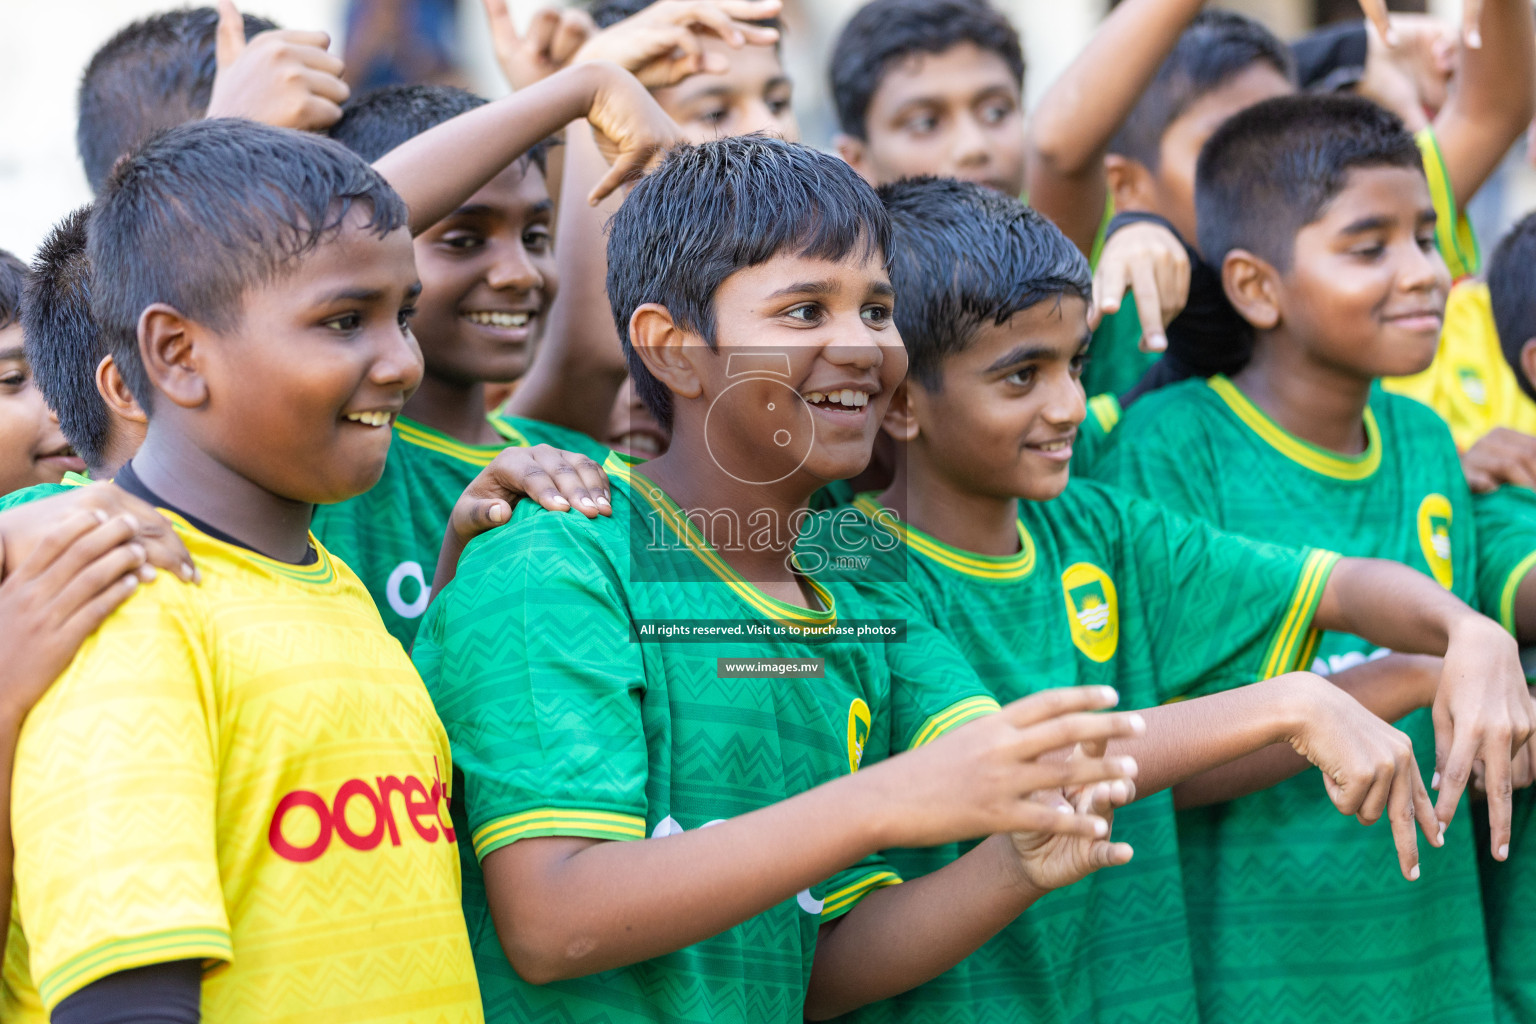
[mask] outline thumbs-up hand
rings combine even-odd
[[[317,131],[330,127],[341,117],[341,107],[351,92],[341,77],[343,61],[328,52],[329,34],[320,31],[276,30],[261,33],[246,41],[244,19],[231,0],[218,0],[219,20],[217,32],[217,71],[206,117],[243,117],[275,126]]]

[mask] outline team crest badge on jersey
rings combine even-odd
[[[1452,511],[1448,498],[1438,493],[1431,493],[1422,500],[1417,513],[1417,531],[1421,549],[1435,579],[1446,589],[1451,589],[1453,582],[1452,545],[1450,531]]]
[[[1096,662],[1106,662],[1115,655],[1118,641],[1118,606],[1115,584],[1102,569],[1090,563],[1080,562],[1070,566],[1062,573],[1062,585],[1073,642],[1084,655]]]
[[[855,698],[850,705],[848,717],[847,734],[848,752],[850,771],[856,772],[860,767],[865,746],[871,727],[871,713],[868,705],[861,699]]]
[[[1460,386],[1467,398],[1476,405],[1482,406],[1487,404],[1487,386],[1477,367],[1463,366],[1457,369]]]

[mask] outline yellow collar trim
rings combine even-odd
[[[1021,547],[1017,554],[1006,556],[989,556],[966,551],[944,543],[914,527],[891,520],[890,516],[876,516],[883,508],[871,493],[855,498],[854,505],[876,522],[892,530],[915,552],[950,569],[978,579],[1001,581],[1022,579],[1030,574],[1035,566],[1036,550],[1031,536],[1021,520],[1016,521]]]
[[[208,543],[215,544],[258,567],[297,582],[315,585],[326,585],[336,579],[336,573],[332,557],[311,532],[308,536],[310,546],[316,551],[317,559],[314,563],[306,565],[296,565],[271,558],[244,547],[224,541],[200,530],[181,516],[168,509],[158,509],[179,532],[196,534]]]
[[[473,445],[464,443],[426,426],[398,416],[393,426],[395,433],[403,442],[474,465],[482,467],[490,464],[503,448],[503,445]]]
[[[1367,479],[1380,467],[1382,445],[1379,428],[1372,409],[1368,405],[1364,413],[1364,422],[1367,438],[1366,450],[1358,455],[1343,455],[1307,442],[1287,432],[1250,400],[1224,375],[1210,377],[1207,383],[1245,425],[1281,454],[1305,468],[1336,479],[1356,481]]]
[[[655,511],[676,537],[747,604],[766,617],[784,625],[805,626],[827,626],[836,624],[837,619],[834,599],[828,591],[807,574],[803,577],[826,610],[814,610],[783,602],[764,593],[736,573],[683,514],[680,508],[658,487],[637,473],[615,452],[605,461],[604,469],[610,478],[623,482]]]
[[[531,447],[530,440],[506,417],[500,413],[489,416],[491,426],[512,446],[519,447]]]

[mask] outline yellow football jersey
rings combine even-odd
[[[483,1017],[460,900],[459,862],[444,789],[451,777],[448,740],[418,674],[352,572],[318,546],[318,562],[300,567],[274,561],[209,536],[172,517],[204,578],[196,587],[161,574],[110,616],[28,717],[20,738],[13,778],[15,896],[0,1018],[35,1021],[70,994],[110,973],[183,958],[203,961],[202,1011],[205,1022],[478,1022]]]

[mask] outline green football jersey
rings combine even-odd
[[[1074,476],[1091,476],[1094,468],[1109,444],[1112,434],[1122,415],[1122,410],[1117,398],[1111,394],[1099,394],[1087,400],[1087,416],[1080,426],[1073,447],[1073,454],[1071,460],[1071,471]]]
[[[1536,790],[1526,789],[1514,793],[1512,859],[1501,863],[1491,859],[1485,844],[1479,844],[1479,859],[1494,985],[1500,1020],[1509,1024],[1536,1020],[1536,919],[1528,911],[1536,902],[1536,867],[1527,851],[1536,840]],[[1473,508],[1478,534],[1477,590],[1480,610],[1500,621],[1509,632],[1515,633],[1514,597],[1521,582],[1536,564],[1536,491],[1508,484],[1491,493],[1473,495]],[[1485,827],[1485,804],[1474,804],[1480,829]],[[1529,646],[1522,652],[1529,667],[1532,650]]]
[[[1082,382],[1088,395],[1108,394],[1118,396],[1131,389],[1160,357],[1161,353],[1145,352],[1140,349],[1142,329],[1134,295],[1128,289],[1118,311],[1103,318],[1093,333],[1089,349],[1090,357],[1083,371]]]
[[[1111,685],[1121,693],[1121,709],[1149,707],[1181,698],[1202,681],[1239,685],[1289,670],[1307,658],[1316,638],[1308,625],[1335,555],[1252,542],[1092,481],[1080,481],[1053,502],[1020,504],[1020,553],[995,558],[958,550],[895,520],[867,494],[856,502],[864,532],[891,530],[907,541],[895,557],[907,556],[903,583],[863,583],[862,589],[885,617],[927,620],[946,632],[1003,704],[1055,686]],[[959,966],[917,989],[850,1015],[863,1022],[1170,1022],[1198,1019],[1171,793],[1163,790],[1116,812],[1114,838],[1133,844],[1135,858],[1045,897]],[[887,851],[887,859],[905,878],[941,869],[974,843],[929,849]],[[863,578],[900,579],[864,570]]]
[[[876,856],[709,940],[629,967],[538,987],[521,981],[507,961],[490,916],[480,859],[528,836],[564,835],[626,841],[696,829],[781,801],[998,708],[963,660],[942,642],[921,643],[928,674],[895,688],[888,646],[758,631],[845,629],[875,616],[853,589],[811,581],[818,610],[778,602],[736,574],[665,494],[615,457],[608,461],[614,516],[594,520],[520,505],[511,523],[471,542],[454,580],[430,609],[414,655],[452,742],[458,799],[452,808],[463,860],[464,902],[488,1022],[800,1022],[818,928],[898,876]],[[771,678],[734,674],[725,659],[824,658],[818,678]]]
[[[449,516],[462,491],[504,447],[545,443],[591,456],[601,462],[607,451],[587,436],[549,424],[497,415],[491,417],[492,426],[508,441],[505,445],[469,445],[403,417],[396,419],[384,473],[371,490],[341,503],[317,507],[312,529],[322,544],[357,574],[373,598],[388,630],[409,651],[432,594],[430,589]]]
[[[1410,884],[1402,879],[1389,833],[1340,815],[1328,800],[1316,768],[1267,790],[1224,804],[1179,813],[1179,836],[1202,1019],[1214,1021],[1488,1021],[1494,1015],[1474,848],[1484,843],[1464,802],[1440,850],[1421,842],[1422,878]],[[1368,445],[1360,455],[1345,456],[1308,444],[1283,430],[1221,376],[1172,385],[1140,400],[1128,413],[1100,467],[1101,476],[1236,533],[1288,545],[1315,544],[1348,556],[1387,558],[1420,569],[1466,600],[1475,598],[1476,537],[1469,494],[1449,430],[1429,408],[1375,388],[1364,419]],[[1335,673],[1378,653],[1359,637],[1327,633],[1313,669]],[[1425,709],[1402,720],[1426,776],[1434,767],[1431,715]]]
[[[87,476],[67,471],[61,482],[34,485],[11,492],[0,497],[0,512],[62,493],[76,487],[87,485],[92,482]]]

